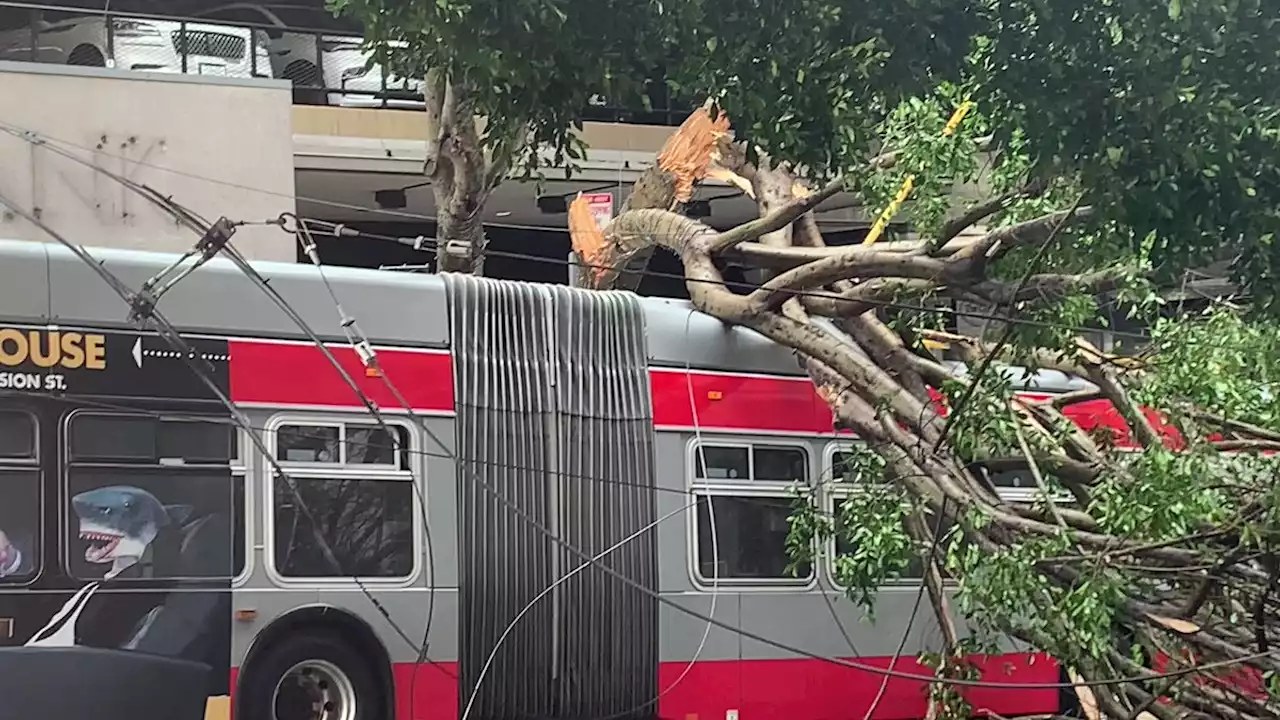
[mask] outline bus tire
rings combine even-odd
[[[359,649],[332,633],[320,631],[289,634],[264,650],[240,685],[241,698],[238,703],[243,720],[380,720],[381,699],[377,677]]]

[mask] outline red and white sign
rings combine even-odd
[[[602,193],[585,193],[581,196],[586,200],[591,213],[600,228],[604,229],[612,219],[614,210],[614,199],[612,191]]]

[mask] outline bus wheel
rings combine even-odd
[[[255,665],[241,690],[245,695],[241,704],[247,720],[375,720],[380,704],[377,681],[357,649],[329,634],[292,635],[275,644]]]

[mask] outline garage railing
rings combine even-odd
[[[114,68],[125,70],[207,76],[279,78],[293,83],[295,104],[423,110],[422,79],[400,78],[380,67],[361,46],[363,38],[349,29],[301,28],[270,21],[272,12],[242,2],[211,9],[204,17],[184,17],[134,13],[101,12],[67,6],[0,0],[0,60]],[[667,108],[663,98],[651,98],[653,109],[614,107],[603,101],[583,109],[582,120],[674,126],[682,122],[691,108]],[[223,16],[231,14],[264,16],[261,22]]]

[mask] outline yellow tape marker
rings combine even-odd
[[[908,174],[896,196],[880,215],[868,233],[862,244],[867,245],[873,244],[879,240],[892,217],[898,212],[913,188],[915,177]],[[969,101],[964,101],[955,111],[944,128],[942,135],[946,137],[952,135],[974,104]]]

